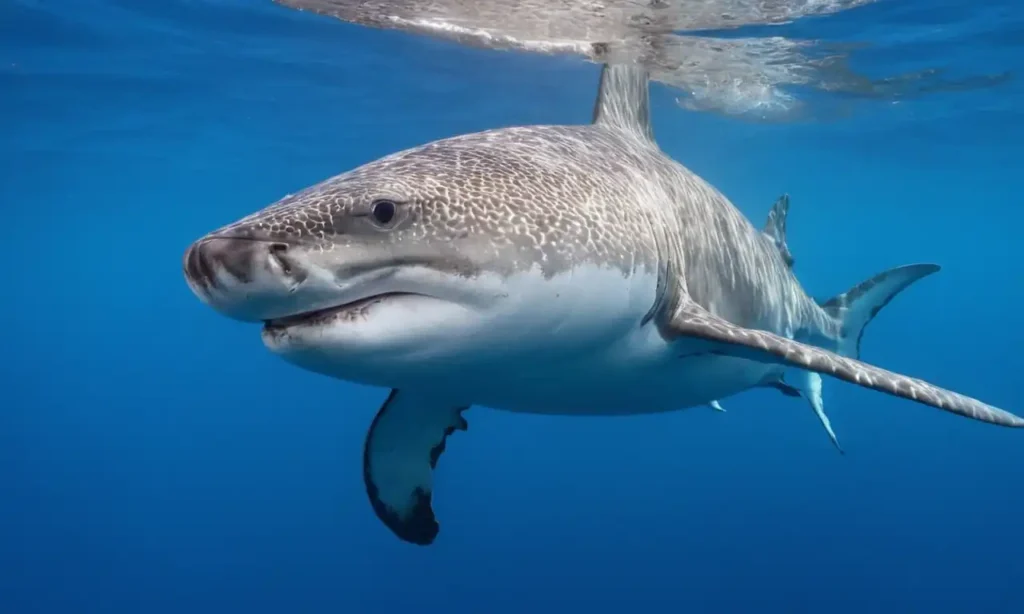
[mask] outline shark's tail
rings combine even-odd
[[[841,330],[836,352],[844,356],[859,359],[861,338],[866,327],[883,307],[887,305],[897,294],[918,280],[938,271],[940,267],[934,264],[914,264],[887,270],[820,304],[827,314],[841,322]]]

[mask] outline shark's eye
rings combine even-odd
[[[372,204],[371,213],[373,218],[379,225],[386,226],[392,222],[395,217],[396,211],[396,204],[388,200],[378,200]]]

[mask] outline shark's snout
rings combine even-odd
[[[238,320],[255,322],[288,315],[296,310],[296,292],[306,279],[306,271],[299,261],[290,254],[290,248],[287,244],[250,238],[213,234],[196,241],[186,250],[183,260],[184,275],[192,291],[203,301],[222,314]]]
[[[187,251],[184,264],[185,273],[190,283],[210,289],[215,289],[223,284],[224,278],[217,273],[224,270],[236,283],[246,283],[252,280],[254,273],[254,261],[266,247],[259,242],[241,239],[213,237],[215,238],[205,238],[191,245]]]

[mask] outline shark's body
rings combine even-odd
[[[329,376],[393,389],[370,429],[363,457],[367,488],[376,513],[400,538],[430,544],[438,530],[430,507],[431,471],[451,431],[465,428],[462,412],[473,404],[519,412],[582,415],[642,414],[705,405],[753,387],[770,386],[807,399],[835,440],[821,406],[820,373],[989,422],[1022,427],[1024,420],[969,398],[856,361],[863,328],[901,289],[938,269],[932,265],[914,265],[888,271],[819,306],[796,280],[785,238],[786,200],[779,200],[764,231],[756,228],[717,190],[660,151],[650,131],[646,74],[635,67],[605,67],[591,126],[537,126],[500,129],[442,140],[383,158],[301,192],[197,241],[185,256],[185,273],[195,293],[221,312],[240,320],[263,321],[265,345],[292,363]]]
[[[699,300],[744,326],[782,332],[788,336],[821,310],[804,294],[768,237],[754,228],[712,188],[645,141],[624,138],[614,127],[570,126],[513,128],[460,136],[400,155],[394,165],[429,165],[437,149],[469,166],[477,159],[500,156],[501,162],[551,187],[549,194],[525,194],[516,209],[497,209],[477,228],[466,229],[469,238],[479,233],[491,243],[501,234],[510,244],[500,256],[494,272],[475,272],[470,282],[505,298],[483,312],[465,312],[457,338],[446,333],[426,346],[431,359],[424,362],[422,351],[387,356],[387,370],[374,363],[345,366],[345,376],[385,387],[400,381],[421,391],[439,390],[456,401],[519,412],[588,415],[652,413],[701,404],[754,386],[779,366],[705,352],[684,342],[667,344],[655,319],[667,263],[662,263],[658,245],[717,244],[713,253],[681,253],[686,278],[700,279],[694,290]],[[269,328],[264,340],[306,368],[338,376],[340,356],[298,352],[294,344],[308,333]],[[418,305],[382,325],[401,326],[401,319],[418,317]],[[438,184],[458,181],[459,164],[448,177],[430,170]],[[713,236],[688,238],[688,229],[715,228]],[[726,271],[725,284],[706,270]],[[532,225],[547,216],[556,221],[542,227]],[[607,202],[637,203],[630,207],[608,207]],[[586,243],[587,234],[612,236]],[[734,260],[731,254],[746,252],[749,260]],[[764,277],[777,279],[774,283],[758,283]]]

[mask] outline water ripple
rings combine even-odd
[[[1020,46],[1023,24],[1010,18],[1013,0],[974,5],[945,0],[930,2],[876,2],[872,0],[448,0],[274,0],[279,4],[361,25],[427,35],[473,46],[539,53],[576,55],[595,62],[638,62],[651,69],[652,78],[676,89],[678,103],[686,109],[727,114],[765,122],[832,118],[852,113],[857,102],[878,101],[894,103],[938,93],[983,90],[1008,83],[1013,71],[986,57],[967,70],[957,69],[953,49],[965,41],[982,48]],[[886,72],[853,67],[857,60],[881,54]]]

